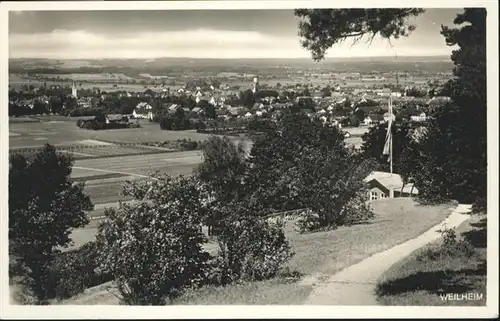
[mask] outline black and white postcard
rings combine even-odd
[[[434,317],[498,317],[498,50],[498,3],[491,1],[349,1],[269,1],[83,1],[39,2],[7,1],[1,3],[1,172],[1,316],[7,318],[187,318]]]

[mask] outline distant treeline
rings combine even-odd
[[[308,69],[312,67],[316,68],[320,67],[321,71],[342,72],[353,72],[368,73],[376,70],[383,73],[398,70],[402,72],[450,72],[453,68],[452,62],[444,59],[428,61],[403,59],[398,60],[375,59],[370,61],[357,60],[351,61],[341,61],[329,60],[315,66],[309,62],[295,61],[277,61],[271,66],[269,61],[263,60],[259,65],[258,60],[247,62],[243,60],[230,61],[224,60],[214,60],[210,63],[194,59],[180,60],[177,64],[167,63],[161,63],[160,61],[148,62],[123,61],[118,65],[111,65],[118,62],[97,61],[105,66],[100,67],[94,66],[78,67],[42,66],[38,65],[34,68],[28,67],[20,61],[10,62],[9,67],[11,73],[46,74],[91,73],[122,73],[128,75],[137,75],[141,73],[148,73],[154,76],[161,75],[170,75],[196,73],[216,74],[222,71],[239,73],[265,75],[281,74],[285,71]]]
[[[21,66],[9,66],[9,72],[12,73],[43,74],[53,74],[57,75],[70,74],[88,74],[111,73],[121,73],[127,75],[137,75],[137,70],[127,67],[80,67],[70,68],[46,67],[28,68]]]

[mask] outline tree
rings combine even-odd
[[[389,171],[388,155],[382,155],[386,139],[387,131],[387,123],[385,123],[380,125],[372,127],[362,137],[363,143],[361,148],[363,157],[366,159],[375,159],[379,165],[379,169],[385,171]],[[411,134],[412,132],[411,124],[407,122],[402,123],[394,123],[391,129],[393,144],[393,169],[395,173],[408,172],[408,170],[402,169],[405,165],[400,158],[404,151],[412,142]]]
[[[458,45],[458,49],[453,51],[451,58],[455,65],[454,72],[454,77],[450,82],[450,95],[452,102],[437,110],[432,116],[427,127],[428,134],[422,142],[421,162],[427,164],[415,177],[415,184],[422,198],[427,200],[444,199],[454,199],[467,203],[474,202],[475,209],[479,211],[485,210],[486,202],[487,173],[486,160],[486,45],[486,10],[482,8],[466,9],[462,13],[457,15],[454,23],[461,26],[457,28],[442,27],[442,32],[449,46]]]
[[[330,97],[332,92],[330,86],[325,86],[327,87],[322,88],[321,92],[322,96],[323,97],[321,98]]]
[[[175,178],[165,175],[155,174],[151,180],[131,182],[124,187],[123,194],[132,197],[136,202],[129,204],[122,204],[118,210],[108,209],[105,213],[107,219],[100,225],[96,241],[101,250],[100,257],[102,263],[100,269],[112,274],[124,301],[131,305],[161,305],[181,294],[186,287],[199,285],[205,280],[209,255],[201,246],[207,241],[200,229],[204,215],[202,202],[203,197],[196,179],[182,176]]]
[[[354,114],[357,118],[357,119],[361,121],[365,119],[365,113],[363,109],[358,108],[354,111],[353,116]]]
[[[417,97],[424,97],[426,96],[426,92],[419,90],[418,88],[412,87],[413,88],[409,88],[406,92],[406,96]]]
[[[424,12],[424,9],[406,8],[399,8],[397,9],[301,9],[295,10],[295,15],[301,19],[299,23],[299,35],[302,39],[302,46],[311,52],[314,60],[317,61],[324,59],[326,53],[329,48],[348,39],[353,39],[354,43],[359,42],[365,35],[369,36],[370,43],[377,34],[386,39],[397,38],[407,36],[415,29],[414,25],[408,24],[407,19],[411,17],[416,16]]]
[[[76,99],[73,97],[66,99],[65,109],[72,110],[78,108],[78,104]]]
[[[248,175],[245,149],[241,144],[236,145],[226,137],[219,137],[211,136],[205,146],[204,151],[204,159],[197,171],[198,176],[203,184],[204,195],[208,196],[204,206],[210,235],[212,226],[218,228],[215,234],[219,248],[219,252],[215,261],[215,269],[211,274],[217,284],[225,284],[240,280],[248,281],[265,279],[275,276],[284,263],[293,256],[282,226],[270,223],[260,219],[258,210],[249,201],[247,196],[249,191],[246,183],[249,179]]]
[[[201,181],[205,182],[216,193],[218,198],[224,198],[231,201],[238,189],[246,170],[245,158],[246,152],[242,143],[236,144],[226,137],[211,136],[204,145],[203,150],[203,161],[197,169],[197,173]]]
[[[357,116],[353,114],[348,119],[348,124],[353,127],[359,127],[361,122],[361,121]]]
[[[44,114],[48,113],[48,105],[44,102],[37,100],[35,100],[33,109],[33,113],[36,114]]]
[[[59,113],[62,111],[63,105],[62,100],[58,97],[50,97],[50,111],[53,113]]]
[[[218,118],[217,117],[217,115],[215,106],[211,104],[209,104],[203,109],[205,114],[207,118],[212,119]]]
[[[197,107],[200,107],[204,112],[206,116],[207,117],[213,119],[217,118],[216,117],[216,111],[215,107],[206,100],[200,100],[197,105]]]
[[[229,138],[225,137],[211,136],[204,145],[203,150],[203,161],[199,166],[197,170],[197,176],[207,187],[211,191],[214,198],[214,204],[228,204],[236,198],[241,190],[241,186],[246,170],[246,164],[245,159],[246,153],[242,144],[235,145]],[[210,235],[212,231],[212,227],[217,227],[220,217],[217,217],[218,212],[214,211],[213,216],[207,217],[207,221],[209,228]]]
[[[314,209],[318,213],[319,226],[324,227],[342,224],[348,221],[348,217],[341,218],[345,210],[350,207],[350,202],[359,195],[353,191],[362,191],[362,179],[352,177],[354,171],[361,176],[366,172],[353,169],[358,164],[352,150],[346,146],[343,134],[335,127],[323,126],[320,122],[312,121],[305,114],[287,114],[278,124],[276,131],[266,132],[264,136],[256,141],[252,147],[250,160],[249,179],[245,184],[249,189],[250,206],[257,206],[263,212],[308,208]],[[342,182],[346,185],[334,185]]]
[[[189,117],[186,114],[186,113],[183,108],[177,108],[174,115],[173,114],[172,121],[173,119],[172,129],[174,129],[174,125],[176,130],[182,130],[189,129],[190,127]]]
[[[19,258],[21,265],[27,269],[27,285],[37,298],[39,302],[43,302],[47,297],[49,272],[49,267],[56,254],[60,252],[59,248],[68,246],[71,242],[70,234],[72,230],[87,225],[89,220],[85,211],[91,210],[93,206],[88,196],[84,193],[82,184],[73,184],[70,178],[73,161],[71,157],[63,154],[58,154],[53,146],[47,145],[32,158],[27,158],[21,155],[13,155],[10,159],[9,182],[9,239],[11,243],[11,254]]]
[[[333,228],[371,219],[373,215],[367,203],[367,188],[364,179],[375,168],[371,160],[360,161],[358,156],[340,143],[344,139],[338,132],[336,142],[329,148],[306,147],[298,157],[297,163],[305,165],[295,167],[293,171],[298,171],[298,176],[302,180],[299,195],[306,207],[313,211],[303,219],[307,223],[315,222],[311,225],[305,227],[299,220],[298,225],[300,232],[310,231],[321,228]]]
[[[315,105],[315,104],[312,98],[308,97],[301,97],[298,102],[297,104],[299,109],[305,109],[309,110],[314,111]]]
[[[249,89],[245,91],[240,93],[240,97],[241,103],[244,107],[250,108],[254,105],[256,101],[255,100],[254,93]]]
[[[160,128],[163,130],[172,130],[173,128],[174,122],[173,118],[169,115],[165,116],[160,119]]]

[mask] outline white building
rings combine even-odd
[[[368,186],[368,196],[370,200],[375,200],[388,198],[405,197],[410,197],[418,194],[418,190],[414,187],[412,183],[404,184],[402,177],[398,174],[390,173],[386,172],[374,171],[367,176],[364,181]]]
[[[252,92],[255,94],[259,89],[259,79],[256,75],[253,79],[253,85]]]
[[[77,89],[75,83],[73,83],[72,86],[72,96],[76,99],[78,99]]]
[[[145,102],[142,102],[137,105],[132,114],[134,118],[147,119],[153,120],[154,115],[152,111],[152,106]]]
[[[427,119],[425,112],[423,112],[419,115],[413,116],[410,117],[411,121],[418,122],[425,122]]]
[[[197,91],[196,95],[195,93],[195,100],[197,104],[202,100],[203,96],[203,95],[200,91]]]

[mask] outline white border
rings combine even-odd
[[[164,307],[94,306],[13,306],[9,304],[8,272],[8,223],[8,190],[7,186],[8,172],[8,107],[7,103],[8,81],[8,45],[6,41],[1,41],[0,90],[2,116],[0,120],[1,172],[0,170],[1,224],[1,261],[3,265],[1,269],[0,317],[13,319],[26,318],[53,319],[87,318],[91,319],[104,318],[142,318],[147,319],[160,318],[215,318],[219,319],[236,318],[355,318],[373,318],[420,317],[445,318],[498,317],[498,252],[495,246],[498,242],[498,84],[498,2],[494,0],[487,1],[441,0],[420,0],[417,6],[427,8],[486,7],[488,12],[487,21],[488,123],[488,207],[489,211],[488,226],[488,265],[487,307],[411,307],[305,306],[168,306]],[[173,10],[200,9],[283,9],[306,8],[332,8],[332,1],[184,1],[162,2],[153,1],[135,2],[74,1],[62,2],[0,2],[0,40],[8,39],[8,11],[23,10],[31,11],[42,10],[152,10],[169,9]],[[359,0],[350,2],[338,1],[334,7],[416,7],[415,1],[403,0],[380,0],[376,1]]]

